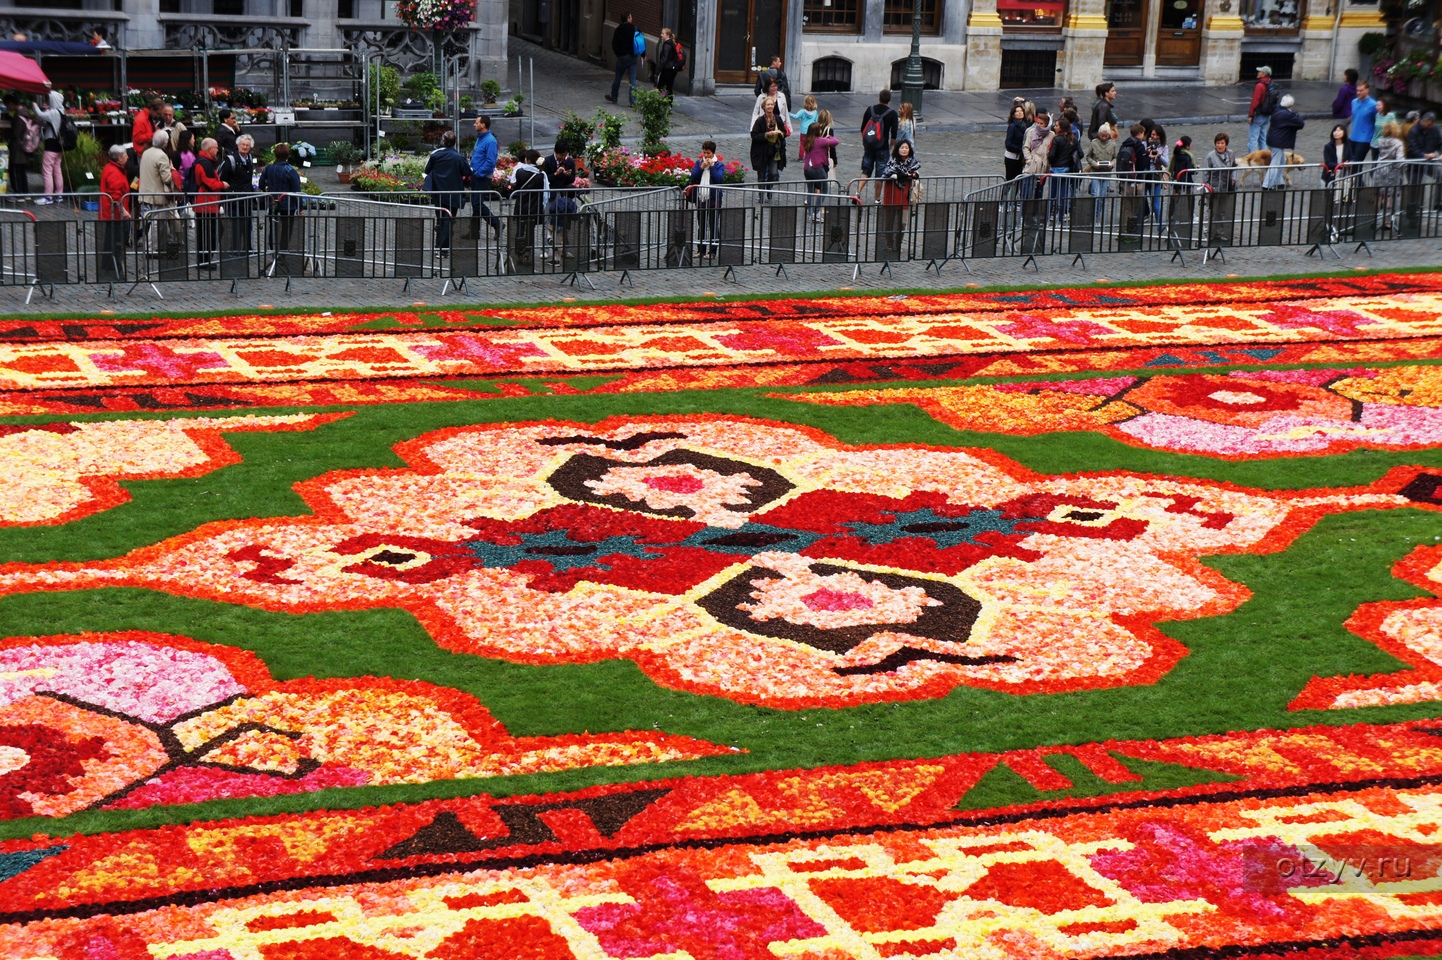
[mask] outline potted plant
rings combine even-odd
[[[360,159],[360,150],[350,141],[343,140],[332,143],[329,147],[329,153],[336,165],[336,173],[341,184],[347,184],[351,181],[354,164]]]
[[[502,89],[500,83],[494,80],[485,80],[480,84],[480,88],[484,105],[489,106],[495,105]]]
[[[522,95],[516,94],[502,106],[502,111],[505,116],[510,117],[518,117],[523,115],[522,106],[524,99]]]

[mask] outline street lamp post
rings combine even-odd
[[[920,50],[922,7],[922,0],[914,0],[912,24],[912,38],[910,51],[903,75],[903,87],[902,102],[911,104],[914,112],[913,120],[921,120],[924,85],[925,81]]]

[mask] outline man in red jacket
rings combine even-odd
[[[1257,78],[1249,108],[1248,153],[1255,152],[1264,148],[1266,144],[1266,136],[1271,117],[1271,110],[1269,102],[1270,86],[1272,82],[1272,69],[1268,66],[1260,66],[1257,70]]]
[[[197,218],[197,229],[198,267],[203,270],[213,270],[218,264],[218,244],[221,207],[221,195],[229,189],[230,185],[220,179],[217,173],[219,148],[215,138],[207,138],[202,141],[200,154],[196,158],[194,177],[197,188],[194,207]]]

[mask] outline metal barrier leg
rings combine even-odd
[[[723,273],[722,282],[729,280],[738,284],[739,284],[739,278],[735,270],[733,265],[728,265]]]
[[[776,266],[775,276],[779,278],[785,277],[789,282],[789,274],[786,272],[784,263],[778,263]]]
[[[1034,254],[1028,253],[1026,257],[1023,261],[1021,267],[1024,270],[1028,263],[1032,265],[1035,270],[1039,273],[1039,262]]]
[[[561,280],[560,285],[564,286],[569,285],[575,287],[581,282],[584,282],[588,288],[595,291],[596,287],[587,274],[578,270],[574,270]]]
[[[618,282],[618,286],[623,285],[628,283],[634,287],[634,282],[630,275],[629,269],[624,269]]]
[[[466,290],[466,277],[447,277],[440,295],[445,296],[449,291],[453,284],[457,294]]]
[[[1369,258],[1374,256],[1373,255],[1370,247],[1366,241],[1359,241],[1354,251],[1354,254],[1364,249],[1367,251]]]
[[[1082,269],[1086,270],[1086,263],[1084,259],[1084,255],[1081,253],[1077,253],[1074,258],[1072,265],[1074,267],[1080,263]]]
[[[1222,246],[1216,246],[1204,250],[1203,261],[1204,265],[1212,259],[1219,259],[1224,263],[1226,263],[1224,252]]]
[[[890,261],[882,261],[882,266],[878,276],[891,276],[894,280],[894,274],[892,271]]]

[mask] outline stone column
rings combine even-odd
[[[863,21],[863,38],[865,42],[881,42],[884,37],[884,0],[864,0]]]
[[[1105,12],[1105,0],[1073,0],[1069,8],[1069,15],[1063,30],[1063,47],[1061,53],[1061,85],[1068,90],[1093,88],[1103,80],[1103,64],[1108,28]]]
[[[1318,10],[1315,15],[1310,12],[1303,22],[1300,34],[1302,45],[1294,65],[1294,80],[1321,80],[1332,79],[1328,75],[1332,68],[1332,32],[1336,17],[1335,11],[1330,10]],[[1336,79],[1340,81],[1342,71],[1354,63],[1338,63],[1336,69]]]
[[[1160,22],[1161,2],[1152,2],[1147,5],[1147,13],[1144,37],[1143,76],[1147,78],[1156,77],[1156,48]]]
[[[963,45],[966,41],[966,25],[970,7],[969,0],[945,0],[942,8],[941,41],[949,45]]]
[[[1365,5],[1348,2],[1342,12],[1337,37],[1337,49],[1335,59],[1335,73],[1338,78],[1346,67],[1358,67],[1363,77],[1370,78],[1370,61],[1364,63],[1357,44],[1366,32],[1386,32],[1386,23],[1377,4]]]
[[[965,90],[997,90],[1000,84],[1002,22],[997,12],[994,0],[974,0],[967,24],[966,42],[967,46]]]
[[[696,9],[695,42],[689,54],[692,59],[693,71],[689,93],[694,96],[714,94],[716,88],[715,75],[715,42],[718,12],[717,8],[718,0],[698,0]]]
[[[1244,34],[1243,22],[1238,15],[1230,13],[1208,14],[1202,34],[1200,57],[1201,77],[1205,84],[1218,85],[1236,83],[1239,78],[1242,39]]]

